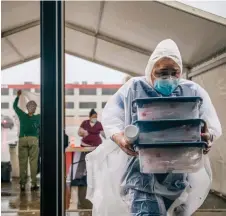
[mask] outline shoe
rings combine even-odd
[[[25,191],[25,185],[21,185],[20,187],[20,191],[23,192]]]
[[[31,187],[31,191],[35,191],[39,190],[39,186],[38,185],[34,185],[32,186]]]

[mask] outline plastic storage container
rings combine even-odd
[[[171,142],[197,142],[201,141],[201,128],[204,124],[204,122],[200,119],[193,119],[189,120],[169,120],[147,121],[137,121],[133,124],[139,128],[139,134],[138,138],[135,143],[135,144],[139,143],[140,144],[147,144]]]
[[[159,148],[160,144],[146,145],[146,147],[138,147],[140,166],[140,171],[143,173],[167,173],[171,172],[176,173],[182,173],[197,172],[203,165],[203,149],[207,143],[200,142],[198,143],[183,143],[183,145],[180,143],[174,143],[173,146],[169,144],[164,144],[164,148],[160,147]]]
[[[200,97],[158,97],[154,98],[148,98],[138,99],[134,100],[133,105],[134,109],[134,113],[137,113],[137,120],[151,120],[172,119],[195,119],[199,118],[199,110],[202,100]]]

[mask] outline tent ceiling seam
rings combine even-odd
[[[10,40],[7,36],[5,39],[6,43],[10,46],[19,57],[23,62],[25,58],[21,53],[16,47]]]
[[[69,29],[77,31],[96,38],[113,44],[116,45],[129,49],[144,55],[150,56],[152,52],[152,51],[147,50],[133,45],[107,36],[102,34],[97,33],[93,31],[77,25],[71,23],[67,21],[65,23],[65,27],[69,28]],[[32,28],[40,24],[40,23],[39,19],[38,21],[34,21],[24,25],[18,26],[16,27],[3,32],[2,33],[2,38],[24,31],[30,28]]]
[[[99,17],[98,18],[96,30],[95,35],[95,37],[98,33],[101,25],[104,9],[105,3],[106,2],[102,1],[100,3]],[[98,40],[96,36],[95,39],[93,51],[93,60],[95,59],[97,48]]]

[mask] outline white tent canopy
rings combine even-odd
[[[185,67],[190,68],[208,59],[215,55],[223,52],[226,48],[226,19],[191,7],[178,2],[160,2],[156,1],[138,2],[123,2],[73,1],[67,1],[65,6],[66,22],[65,36],[66,38],[66,53],[115,69],[134,75],[139,74],[143,74],[148,58],[158,42],[163,39],[170,38],[176,41],[182,53]],[[14,1],[2,1],[2,69],[16,65],[39,57],[40,53],[40,9],[39,2],[35,1],[26,2]]]

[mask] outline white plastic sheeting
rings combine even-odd
[[[204,73],[194,77],[191,79],[201,85],[209,94],[214,105],[220,120],[222,127],[222,135],[214,144],[210,152],[209,153],[212,169],[213,174],[213,178],[212,189],[226,195],[226,132],[226,116],[225,112],[226,102],[226,64],[222,65]]]
[[[120,193],[120,188],[123,184],[120,184],[121,175],[125,169],[124,165],[129,163],[129,157],[115,144],[109,140],[102,147],[87,155],[87,170],[88,188],[87,197],[93,204],[93,215],[104,216],[113,214],[114,215],[120,215],[123,211],[123,215],[128,215],[127,209],[122,201],[123,197]],[[144,89],[149,89],[152,87],[147,83],[150,79],[150,72],[156,59],[159,59],[160,56],[165,57],[165,56],[174,58],[176,55],[177,59],[178,65],[182,65],[179,51],[174,42],[170,40],[164,40],[157,48],[157,52],[154,51],[148,63],[146,70],[146,79],[143,77],[134,78],[130,80],[124,85],[120,89],[108,102],[102,114],[102,122],[107,136],[110,137],[114,134],[124,131],[125,127],[132,123],[132,117],[131,108],[132,102],[135,98],[150,97],[155,97],[147,94]],[[175,209],[186,203],[186,206],[181,210],[184,216],[190,216],[200,207],[208,194],[211,182],[211,171],[209,164],[208,155],[205,159],[204,167],[197,172],[188,175],[188,181],[192,187],[186,187],[178,198],[176,198],[171,206],[167,211],[167,215],[172,216]],[[200,109],[200,118],[206,121],[209,130],[217,139],[221,134],[221,127],[214,108],[208,95],[202,87],[190,81],[181,79],[180,82],[181,86],[189,86],[187,94],[199,96],[204,100]],[[130,203],[130,197],[124,197],[126,202]],[[166,43],[165,49],[160,46],[165,43]],[[187,96],[185,90],[183,96]],[[149,182],[142,179],[141,182]],[[133,176],[133,180],[138,177]],[[201,182],[200,180],[205,180],[205,182]],[[145,205],[148,206],[147,202]]]

